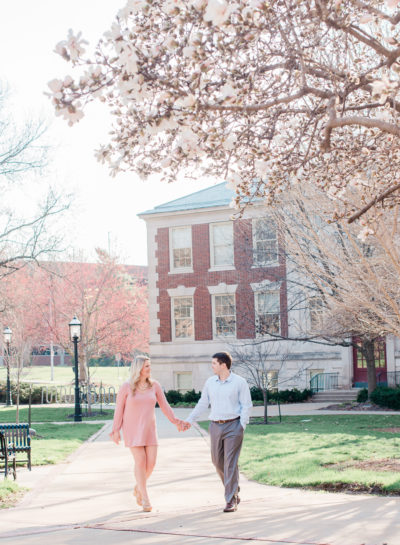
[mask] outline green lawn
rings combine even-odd
[[[102,381],[104,386],[113,386],[117,388],[125,381],[129,378],[129,367],[101,367],[90,367],[91,380],[96,383]],[[36,366],[24,368],[22,376],[21,382],[38,381],[48,382],[51,381],[51,371],[50,366]],[[74,379],[73,367],[66,367],[54,366],[54,384],[72,382]],[[6,369],[0,368],[0,380],[6,380]],[[11,380],[14,380],[12,373]]]
[[[55,408],[51,406],[45,407],[38,407],[32,404],[31,413],[31,418],[32,422],[73,422],[74,407],[59,407]],[[8,408],[6,407],[0,407],[0,422],[7,423],[15,423],[16,419],[16,411],[15,407]],[[109,420],[113,418],[114,410],[103,408],[103,414],[95,414],[91,417],[83,417],[83,421],[92,420]],[[19,419],[20,423],[28,422],[28,408],[24,407],[19,409]],[[100,413],[98,408],[92,410],[95,413]]]
[[[247,426],[240,462],[240,467],[247,477],[265,484],[288,487],[318,488],[328,490],[350,490],[383,494],[400,494],[400,415],[366,415],[332,415],[284,417],[281,425],[273,418],[270,425],[251,425]],[[394,433],[380,430],[383,428],[397,428]]]
[[[18,486],[18,484],[9,478],[0,481],[0,509],[7,508],[13,506],[22,494],[25,489]]]
[[[37,424],[34,427],[38,436],[32,439],[32,461],[33,465],[55,464],[62,461],[92,435],[98,431],[102,426],[102,424],[93,424],[78,423],[74,424],[56,425],[58,424]]]
[[[99,430],[103,426],[100,424],[92,424],[79,423],[75,424],[58,425],[56,424],[38,424],[34,426],[38,436],[32,438],[32,465],[43,465],[60,463],[70,454],[76,450],[82,443]],[[0,509],[9,507],[13,505],[23,493],[25,489],[21,488],[10,478],[0,481]],[[19,454],[17,459],[24,459],[24,454]],[[18,471],[19,464],[17,464],[17,475]]]

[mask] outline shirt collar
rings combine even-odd
[[[215,375],[215,381],[218,382],[224,383],[229,382],[231,382],[233,378],[233,374],[231,371],[227,379],[223,380],[223,381],[219,379],[218,375]]]

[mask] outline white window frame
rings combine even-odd
[[[259,283],[250,283],[254,293],[254,322],[256,330],[256,337],[267,337],[268,333],[264,334],[257,332],[257,322],[258,316],[257,307],[257,295],[269,292],[273,292],[278,294],[279,300],[279,327],[278,334],[281,334],[282,328],[282,322],[281,315],[282,317],[281,301],[281,282],[272,282],[265,280]]]
[[[178,342],[182,342],[193,341],[195,337],[194,309],[194,300],[193,295],[187,294],[183,294],[171,295],[171,320],[172,340]],[[176,337],[175,320],[174,312],[176,299],[181,299],[184,298],[190,298],[192,302],[192,317],[191,315],[192,323],[192,330],[193,332],[191,336],[183,337]],[[167,290],[170,291],[176,291],[174,290]]]
[[[209,249],[210,255],[210,267],[209,271],[234,270],[235,268],[234,262],[235,262],[234,242],[234,238],[233,221],[228,221],[226,222],[214,222],[209,224],[209,235],[210,245]],[[232,232],[232,263],[224,265],[216,265],[214,262],[214,226],[221,226],[224,225],[230,225]]]
[[[193,389],[193,375],[192,371],[175,371],[174,374],[174,385],[176,390],[181,392],[184,393]],[[178,380],[178,376],[181,375],[187,375],[191,377],[191,387],[187,389],[183,389],[179,387]]]
[[[277,225],[275,230],[276,235],[275,239],[276,247],[276,259],[269,261],[259,261],[257,251],[257,241],[256,234],[257,230],[256,226],[257,222],[264,221],[273,221],[272,219],[266,218],[254,218],[252,221],[252,232],[253,254],[253,263],[252,268],[276,266],[279,264],[279,247],[278,240]]]
[[[323,299],[321,295],[316,295],[314,296],[309,296],[308,299],[308,307],[309,317],[310,329],[311,331],[318,327],[318,323],[314,322],[313,324],[314,319],[318,316],[320,317],[322,316],[324,311],[323,304]],[[312,301],[320,302],[322,306],[318,306],[319,303],[315,306],[313,308],[313,304]]]
[[[169,248],[170,270],[170,274],[189,273],[193,273],[193,254],[192,231],[192,225],[184,225],[182,226],[175,226],[169,228]],[[173,230],[181,230],[184,229],[188,229],[190,233],[190,239],[191,261],[191,265],[186,267],[174,267],[173,244]]]
[[[269,391],[276,391],[278,390],[279,382],[279,370],[275,369],[269,369],[264,372],[266,386]]]
[[[209,293],[211,294],[212,300],[212,317],[213,335],[213,339],[236,338],[237,332],[237,313],[236,298],[235,293],[237,288],[237,284],[233,285],[220,284],[217,286],[208,286]],[[215,297],[218,296],[229,296],[229,295],[233,296],[235,305],[235,330],[233,334],[229,335],[218,335],[216,325],[216,312]]]

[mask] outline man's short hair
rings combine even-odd
[[[218,352],[211,357],[217,359],[220,364],[224,363],[225,365],[226,363],[227,368],[230,369],[232,364],[232,359],[231,355],[227,352]]]

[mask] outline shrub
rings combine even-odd
[[[391,388],[384,386],[380,386],[375,389],[372,393],[370,397],[371,401],[377,405],[395,410],[400,410],[400,388]]]
[[[197,403],[201,396],[201,392],[197,392],[193,389],[188,391],[183,395],[183,401],[187,403]]]
[[[20,383],[20,404],[28,404],[29,402],[30,383]],[[41,402],[42,385],[32,385],[32,404],[40,404]],[[0,383],[0,402],[5,404],[6,400],[6,381]],[[11,385],[11,393],[12,401],[15,405],[17,399],[16,391],[17,392],[16,384],[12,382]]]
[[[359,403],[363,403],[367,401],[368,399],[368,391],[365,387],[358,392],[357,398],[357,402]]]
[[[307,401],[311,396],[311,392],[308,388],[301,391],[295,388],[291,389],[276,391],[268,391],[268,401],[271,402],[272,401],[284,403],[297,403]],[[252,401],[263,401],[263,397],[261,389],[254,386],[250,389]]]
[[[176,390],[170,390],[165,393],[168,403],[173,404],[180,403],[178,402],[183,402],[183,397],[182,393]]]
[[[263,395],[261,389],[258,388],[254,386],[250,388],[251,398],[254,401],[263,401]]]

